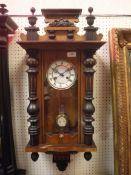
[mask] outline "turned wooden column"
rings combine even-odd
[[[38,118],[39,109],[38,105],[37,88],[37,80],[38,66],[37,53],[38,51],[34,49],[28,49],[26,50],[27,54],[26,63],[29,67],[29,68],[27,71],[28,75],[29,89],[29,98],[28,98],[30,102],[29,103],[28,108],[27,106],[27,111],[30,116],[28,120],[30,122],[30,126],[29,126],[28,130],[30,137],[30,145],[33,146],[38,145],[39,143],[39,135]],[[31,11],[32,15],[28,17],[28,19],[30,26],[24,28],[27,32],[27,40],[31,42],[31,41],[36,40],[38,40],[38,34],[39,28],[35,26],[36,24],[37,18],[34,14],[35,12],[35,8],[31,8]]]
[[[94,71],[93,67],[96,63],[96,61],[93,57],[93,56],[95,52],[95,50],[85,51],[85,57],[84,64],[85,68],[84,69],[84,73],[86,77],[86,90],[84,100],[84,109],[83,107],[84,115],[84,120],[85,124],[84,129],[84,143],[87,145],[92,145],[93,141],[93,138],[94,128],[92,124],[92,123],[94,120],[92,116],[95,111],[95,108],[92,102],[93,98],[93,80],[95,69]]]
[[[39,111],[38,102],[37,91],[36,93],[37,89],[37,76],[38,70],[37,65],[38,67],[38,62],[37,58],[33,58],[29,56],[28,56],[26,60],[26,62],[29,67],[29,69],[27,71],[28,75],[29,89],[29,98],[28,98],[30,102],[29,103],[28,108],[27,106],[27,111],[30,116],[31,117],[27,120],[30,122],[30,126],[29,126],[28,130],[30,137],[30,145],[34,146],[39,144],[38,143],[39,137],[38,138],[39,133],[38,122],[38,116],[37,118]]]
[[[95,108],[92,102],[93,98],[93,80],[95,69],[94,71],[93,67],[96,63],[96,61],[93,57],[97,49],[98,48],[94,48],[84,52],[84,72],[86,79],[86,90],[84,100],[84,106],[83,110],[84,114],[84,120],[85,124],[84,129],[84,143],[87,145],[92,145],[93,143],[93,138],[94,128],[92,124],[92,123],[94,120],[94,118],[92,116],[95,111]],[[89,14],[90,13],[86,18],[88,26],[83,29],[86,31],[86,40],[93,41],[97,41],[97,36],[96,32],[98,29],[98,28],[93,26],[95,18],[95,17],[96,16],[92,15],[93,9],[94,8],[90,7],[88,9]]]

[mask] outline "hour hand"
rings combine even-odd
[[[58,76],[57,77],[53,77],[54,81],[56,80]]]
[[[56,73],[60,74],[57,68],[53,68],[53,71]]]
[[[64,71],[66,72],[63,72],[63,75],[67,72],[72,70],[74,68],[72,67],[69,68]]]
[[[65,72],[64,73],[60,73],[57,68],[54,68],[53,70],[54,72],[60,74],[58,75],[63,77]],[[57,80],[57,77],[56,78]]]

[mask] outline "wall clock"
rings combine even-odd
[[[53,154],[53,162],[55,162],[60,171],[64,171],[70,161],[70,154],[80,152],[84,152],[84,156],[87,161],[91,158],[91,152],[96,152],[96,146],[93,140],[94,127],[91,123],[95,120],[92,116],[95,110],[94,106],[92,102],[93,98],[93,76],[95,71],[93,68],[96,62],[93,56],[98,49],[105,43],[101,41],[102,35],[100,34],[95,34],[98,28],[93,26],[95,17],[92,14],[93,8],[89,7],[89,14],[86,19],[87,19],[88,26],[84,28],[85,34],[80,37],[77,33],[79,28],[74,25],[79,21],[78,18],[81,13],[81,9],[42,9],[42,14],[44,15],[47,25],[44,29],[46,33],[44,36],[39,36],[37,32],[39,29],[36,25],[37,18],[34,14],[35,10],[34,8],[31,9],[32,15],[28,17],[30,26],[25,28],[27,35],[21,34],[22,41],[17,42],[27,51],[26,62],[29,67],[28,71],[29,83],[29,104],[27,108],[27,111],[30,116],[28,120],[30,123],[29,130],[30,140],[26,148],[26,152],[32,152],[32,160],[36,161],[39,157],[38,152],[44,152]]]

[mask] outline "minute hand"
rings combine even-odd
[[[64,76],[65,73],[73,69],[72,68],[72,67],[69,68],[64,71],[66,72],[61,73],[61,76]]]
[[[57,70],[59,69],[55,68],[53,70],[54,72],[60,74],[58,75],[62,74]]]

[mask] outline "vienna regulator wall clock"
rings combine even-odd
[[[34,8],[31,9],[32,15],[28,17],[30,26],[25,28],[27,35],[22,34],[21,37],[22,41],[17,42],[27,51],[26,62],[29,67],[28,71],[29,83],[29,104],[27,108],[27,111],[30,116],[28,120],[30,123],[29,130],[30,140],[26,148],[26,152],[32,152],[31,157],[35,162],[39,157],[38,152],[44,152],[53,154],[53,162],[55,162],[60,171],[64,171],[70,161],[70,154],[80,152],[84,152],[85,159],[88,160],[92,157],[91,152],[96,152],[96,146],[93,140],[94,127],[91,123],[95,120],[92,116],[95,110],[94,106],[92,102],[93,98],[93,76],[95,71],[92,67],[97,63],[93,57],[96,52],[104,43],[101,39],[102,34],[96,35],[98,28],[93,26],[95,17],[92,14],[93,8],[90,7],[88,10],[90,14],[86,17],[88,26],[84,28],[85,32],[85,35],[79,36],[77,33],[79,28],[75,26],[75,23],[79,22],[78,18],[81,13],[82,9],[42,9],[42,13],[45,18],[47,25],[44,29],[46,33],[44,36],[39,36],[37,32],[39,29],[36,25],[37,18],[34,14],[35,10]]]

